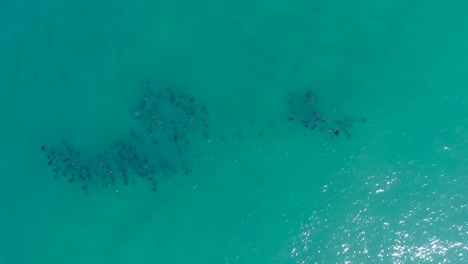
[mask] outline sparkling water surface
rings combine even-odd
[[[55,1],[5,0],[0,3],[0,264],[45,263],[89,264],[114,263],[466,263],[468,251],[468,129],[468,4],[462,1],[220,1]]]

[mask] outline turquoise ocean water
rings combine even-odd
[[[2,0],[0,8],[0,264],[47,263],[87,264],[132,263],[466,263],[468,259],[468,39],[468,4],[464,1],[229,1],[113,1],[107,0],[59,1]],[[158,191],[154,193],[146,182],[137,182],[124,186],[93,190],[85,197],[79,184],[70,184],[63,178],[55,179],[40,146],[57,147],[63,139],[81,150],[83,156],[93,156],[127,133],[134,124],[131,117],[143,94],[145,80],[157,80],[174,85],[178,91],[192,94],[209,109],[210,140],[194,147],[201,157],[192,163],[191,174],[180,173],[158,179]],[[366,117],[366,122],[353,125],[351,139],[318,132],[288,122],[288,93],[311,90],[329,114]]]

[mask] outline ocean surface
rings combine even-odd
[[[16,264],[237,263],[468,263],[468,1],[342,1],[265,1],[255,0],[217,1],[149,0],[117,1],[103,0],[61,1],[1,0],[0,8],[0,264]],[[196,99],[196,105],[206,107],[208,135],[204,137],[194,133],[186,144],[190,158],[178,156],[167,140],[158,154],[171,164],[188,161],[167,175],[155,175],[156,189],[129,169],[127,186],[120,182],[104,187],[93,180],[54,177],[53,165],[48,167],[47,151],[64,148],[62,140],[90,161],[120,139],[132,145],[136,141],[127,135],[139,124],[146,125],[149,120],[135,119],[135,112],[147,92],[147,83],[156,92],[171,90]],[[304,98],[316,101],[329,123],[319,122],[325,129],[310,129],[304,120],[314,114],[303,106]],[[352,117],[353,124],[341,127],[339,137],[331,127]],[[303,101],[290,98],[296,93]]]

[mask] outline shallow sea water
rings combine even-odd
[[[138,263],[465,263],[468,252],[467,220],[468,160],[468,34],[466,30],[468,6],[461,1],[377,1],[352,2],[290,1],[131,1],[50,1],[9,0],[0,2],[0,263],[67,263],[71,264]],[[211,139],[194,147],[201,157],[191,161],[193,171],[189,174],[180,173],[158,179],[158,192],[153,192],[147,182],[137,181],[126,186],[121,185],[93,190],[85,197],[80,186],[55,177],[40,146],[57,147],[63,138],[90,158],[127,134],[135,124],[132,114],[142,97],[146,79],[170,83],[180,92],[193,94],[209,111]],[[367,122],[352,124],[350,139],[307,129],[296,122],[288,122],[288,93],[311,90],[325,111],[332,116],[364,116]]]

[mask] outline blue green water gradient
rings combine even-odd
[[[464,1],[238,1],[146,1],[111,1],[107,0],[57,1],[2,0],[0,7],[0,264],[206,263],[466,263],[468,251],[468,35],[468,4]],[[132,124],[132,111],[140,99],[146,79],[164,80],[175,84],[180,91],[193,94],[210,109],[210,126],[216,138],[200,147],[201,158],[193,163],[193,172],[188,175],[182,173],[158,180],[158,192],[152,192],[145,182],[83,195],[80,186],[54,177],[40,148],[44,145],[54,145],[65,139],[87,155],[94,155],[127,133]],[[329,111],[365,117],[368,122],[353,126],[351,139],[332,137],[288,122],[288,92],[312,90]]]

